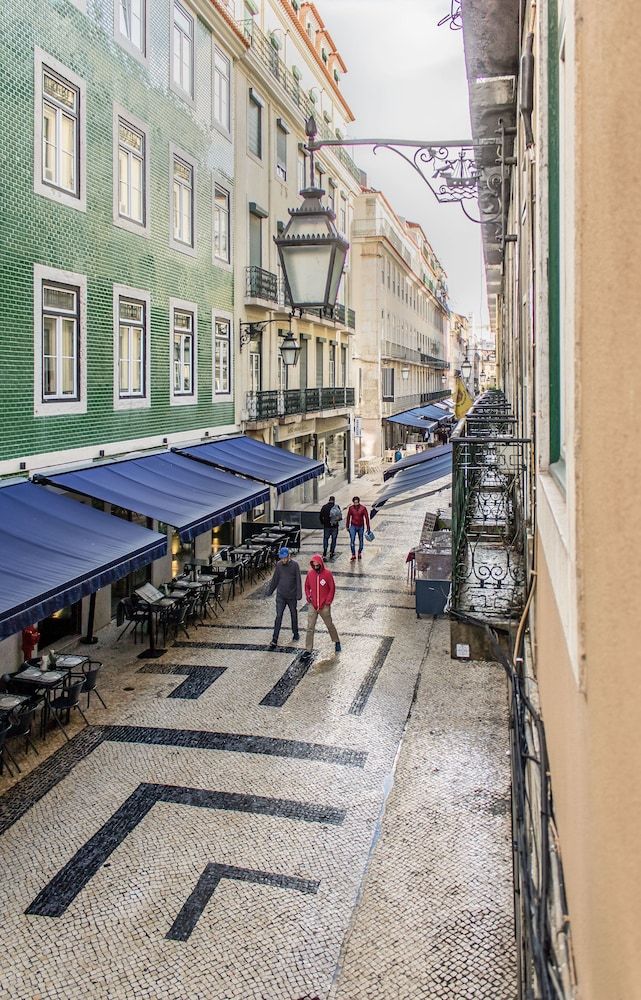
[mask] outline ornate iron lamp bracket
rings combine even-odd
[[[254,336],[262,334],[265,327],[274,323],[283,323],[282,319],[278,318],[268,320],[252,321],[239,321],[239,342],[240,352],[249,343]],[[294,313],[289,315],[289,324],[288,333],[291,333],[291,323]],[[286,334],[281,335],[286,337]]]

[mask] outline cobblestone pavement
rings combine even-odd
[[[89,728],[77,727],[70,744],[49,736],[46,756],[21,758],[22,780],[1,779],[0,818],[2,873],[0,892],[4,945],[0,959],[0,997],[15,1000],[129,1000],[350,1000],[354,998],[514,998],[515,990],[512,934],[508,759],[504,685],[498,667],[449,661],[446,622],[416,619],[406,584],[404,555],[421,530],[424,512],[443,503],[443,494],[380,512],[362,564],[350,564],[344,532],[334,568],[338,587],[333,616],[343,644],[336,656],[323,625],[317,628],[316,656],[309,670],[302,670],[287,626],[277,652],[268,651],[274,604],[249,591],[228,605],[224,615],[173,644],[159,661],[139,661],[136,646],[105,628],[94,655],[106,663],[101,691],[109,710],[92,703]],[[320,540],[315,532],[304,537],[300,561],[303,568]],[[374,499],[376,489],[359,479],[361,499]]]

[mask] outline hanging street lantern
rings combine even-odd
[[[281,235],[274,237],[285,281],[288,303],[295,310],[321,309],[330,313],[334,308],[349,246],[348,242],[338,231],[335,224],[335,214],[332,209],[323,205],[321,199],[325,192],[320,187],[308,186],[300,192],[304,202],[298,209],[289,209],[290,220]],[[310,119],[306,126],[307,136],[316,135],[316,124]],[[310,171],[313,179],[314,170],[312,153]]]
[[[472,366],[467,356],[464,360],[461,365],[461,375],[466,383],[471,375]]]
[[[280,354],[284,364],[287,367],[291,367],[296,366],[300,352],[300,346],[296,341],[290,329],[285,335],[280,334],[283,338],[280,348]]]
[[[409,367],[405,366],[401,369],[401,375],[403,380],[406,381],[409,379],[410,371]]]

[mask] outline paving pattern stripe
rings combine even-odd
[[[321,882],[297,877],[221,864],[210,863],[206,867],[199,879],[197,884],[180,911],[166,936],[169,940],[187,941],[221,880],[228,879],[248,882],[301,892],[307,894],[315,894]]]
[[[185,679],[168,694],[167,698],[174,698],[195,700],[199,698],[218,678],[224,674],[227,668],[223,667],[202,665],[162,664],[146,664],[136,672],[141,673],[179,675],[186,675]]]
[[[172,648],[205,648],[229,650],[257,651],[262,652],[268,651],[269,647],[267,643],[262,644],[252,643],[236,643],[193,641],[181,640],[174,643]],[[295,653],[299,651],[298,647],[294,646],[280,646],[278,651],[282,652]]]
[[[206,627],[211,630],[222,629],[230,629],[242,631],[248,630],[265,631],[272,633],[273,629],[273,625],[245,625],[208,623]],[[384,638],[383,634],[369,632],[349,632],[341,631],[341,637],[372,638]],[[384,605],[387,607],[399,607],[403,608],[405,606],[391,605]],[[407,607],[406,610],[415,610],[414,607]],[[304,607],[298,610],[304,610]]]
[[[365,677],[358,690],[349,710],[350,715],[360,716],[364,711],[375,684],[386,660],[393,642],[393,637],[385,637],[380,643],[375,655],[372,663]]]
[[[98,726],[85,728],[0,797],[0,836],[5,832],[72,771],[76,764],[83,760],[104,742],[116,742],[146,745],[171,746],[193,749],[256,754],[312,761],[353,768],[364,768],[368,757],[367,752],[328,745],[254,735],[151,727],[123,726]]]
[[[74,855],[70,860],[41,891],[25,911],[27,915],[57,917],[61,916],[90,880],[147,814],[155,804],[162,803],[217,810],[240,812],[307,822],[341,826],[346,816],[346,810],[312,803],[181,786],[141,783],[109,819]]]
[[[282,707],[308,672],[314,660],[314,655],[304,658],[300,655],[295,658],[274,686],[260,702],[260,706],[277,707]]]

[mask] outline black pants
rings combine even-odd
[[[331,539],[330,555],[334,556],[338,535],[339,526],[337,524],[336,526],[323,527],[323,557],[327,557],[327,549]]]
[[[289,607],[291,616],[292,632],[296,636],[298,633],[297,599],[286,599],[277,594],[276,597],[276,616],[272,640],[275,644],[278,640],[279,634],[281,627],[283,615],[286,607]]]

